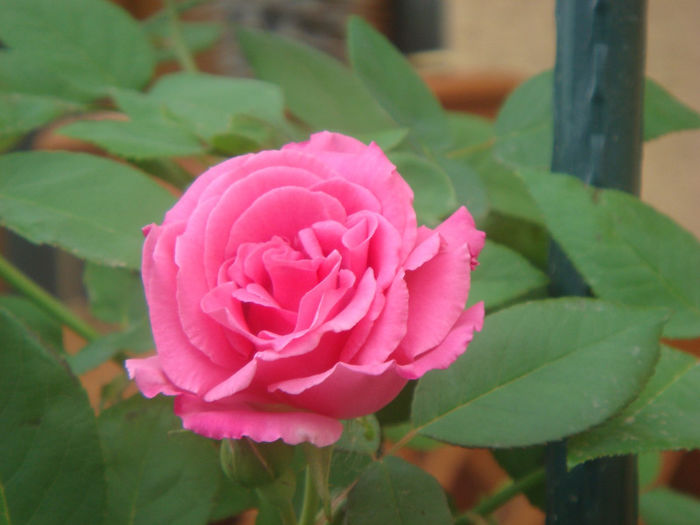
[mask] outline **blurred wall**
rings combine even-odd
[[[475,73],[501,72],[519,74],[523,78],[553,66],[555,45],[554,0],[444,0],[443,19],[445,47],[450,51],[446,59],[450,69]],[[700,110],[700,0],[649,0],[649,22],[647,60],[647,73],[696,110]],[[642,184],[642,198],[663,212],[669,215],[700,237],[700,130],[672,135],[647,143],[644,153]]]

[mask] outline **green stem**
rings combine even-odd
[[[187,72],[197,72],[197,67],[193,57],[184,39],[182,32],[176,4],[174,0],[166,0],[166,5],[174,53],[183,70]]]
[[[467,513],[457,518],[454,525],[468,525],[473,522],[470,517],[476,515],[483,517],[492,513],[520,493],[541,483],[545,478],[545,468],[541,467],[510,483],[489,497],[484,499]]]
[[[64,304],[54,298],[12,264],[0,254],[0,278],[4,279],[9,285],[29,299],[40,308],[70,328],[77,334],[84,338],[88,342],[98,338],[100,335],[97,331],[70,311]]]
[[[310,467],[307,467],[304,491],[304,497],[301,515],[300,516],[299,525],[313,525],[318,508],[319,502],[319,497],[314,478]]]

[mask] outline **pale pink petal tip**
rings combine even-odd
[[[126,360],[125,364],[130,378],[135,381],[139,389],[146,397],[151,398],[159,394],[172,395],[176,395],[182,393],[179,389],[173,385],[165,375],[160,365],[158,355],[141,359],[130,359]]]
[[[291,445],[309,442],[319,447],[329,446],[339,440],[343,429],[341,422],[332,418],[308,412],[269,412],[250,407],[243,403],[206,403],[190,395],[177,396],[175,403],[175,412],[182,420],[184,427],[196,433],[215,439],[237,439],[248,437],[257,442],[271,442],[280,439]]]
[[[453,328],[444,340],[438,346],[419,357],[411,363],[397,367],[398,373],[407,379],[418,379],[431,370],[448,368],[460,355],[464,353],[475,332],[482,330],[484,317],[484,303],[480,302],[464,311]]]

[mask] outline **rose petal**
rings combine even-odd
[[[242,368],[238,370],[230,377],[217,385],[207,392],[203,399],[207,402],[216,401],[225,397],[231,396],[247,388],[252,382],[257,370],[257,360],[252,360]]]
[[[470,213],[462,206],[451,216],[437,227],[435,231],[439,232],[444,239],[450,244],[459,244],[466,242],[469,246],[469,250],[471,258],[471,269],[473,269],[478,265],[477,258],[485,243],[485,233],[476,229],[474,221]]]
[[[409,291],[401,273],[395,280],[387,291],[385,304],[381,313],[373,324],[369,335],[362,345],[355,354],[346,353],[342,356],[341,361],[357,365],[374,364],[384,362],[394,351],[405,336],[407,329],[407,323],[409,311]]]
[[[315,260],[294,258],[288,253],[284,254],[270,250],[263,254],[263,262],[271,282],[272,294],[277,302],[284,308],[296,311],[300,300],[317,282],[317,272],[322,262],[320,258]]]
[[[290,248],[288,244],[278,237],[274,237],[270,240],[262,243],[243,243],[238,248],[235,257],[224,263],[220,269],[217,279],[217,284],[222,284],[232,281],[240,287],[244,287],[251,283],[256,283],[267,289],[270,285],[269,275],[263,261],[263,255],[267,252],[276,248],[281,250]]]
[[[274,407],[267,411],[264,405],[250,404],[235,397],[228,400],[214,403],[207,403],[191,395],[179,395],[174,402],[175,413],[181,417],[184,427],[196,433],[215,439],[237,439],[248,437],[257,442],[269,442],[281,439],[292,446],[307,441],[319,447],[331,445],[339,439],[343,428],[340,422],[332,418],[303,411],[274,411]]]
[[[209,199],[196,207],[189,218],[184,232],[178,236],[175,242],[175,263],[179,268],[176,279],[176,296],[179,318],[184,332],[192,344],[204,353],[215,363],[226,368],[237,367],[243,364],[238,355],[227,351],[228,346],[226,337],[218,323],[203,313],[200,307],[201,298],[207,293],[210,287],[205,277],[205,265],[202,257],[204,233],[207,220],[216,201],[215,199]]]
[[[324,194],[297,187],[282,187],[269,191],[255,201],[240,215],[231,228],[225,253],[234,253],[240,244],[246,242],[264,242],[275,236],[279,236],[289,242],[294,239],[300,230],[320,221],[329,220],[344,222],[346,218],[346,214],[340,203],[334,198]]]
[[[428,237],[421,241],[413,250],[409,255],[403,266],[405,270],[414,270],[422,265],[436,256],[440,249],[441,243],[440,235],[436,232],[431,232]]]
[[[329,320],[324,323],[323,329],[337,332],[349,330],[354,326],[366,315],[373,300],[376,290],[376,282],[372,269],[368,269],[361,278],[355,289],[351,300],[339,311],[328,315]]]
[[[268,168],[290,168],[291,172],[312,174],[314,178],[329,179],[338,175],[317,159],[291,151],[266,151],[261,154],[250,154],[228,160],[211,168],[195,180],[185,194],[189,194],[191,189],[197,202],[213,196],[220,196],[239,182],[255,176],[256,172],[264,171]],[[303,185],[302,180],[298,178],[290,185]],[[198,181],[205,178],[205,187],[201,187]]]
[[[281,391],[290,395],[286,398],[296,406],[303,407],[318,413],[342,419],[348,419],[375,412],[390,402],[406,384],[406,379],[396,374],[394,361],[361,366],[338,363],[329,371],[312,376],[294,379],[270,385],[270,392]]]
[[[331,252],[319,268],[320,272],[318,284],[306,293],[300,301],[297,320],[296,331],[308,329],[325,320],[325,315],[342,297],[350,288],[354,282],[349,282],[348,278],[354,280],[354,276],[345,271],[342,286],[340,281],[341,269],[341,255],[337,252]]]
[[[243,303],[234,297],[236,286],[232,283],[225,283],[209,291],[201,300],[201,307],[203,312],[226,328],[243,337],[256,346],[261,346],[270,345],[270,342],[259,337],[251,331],[243,311]],[[244,349],[239,349],[239,354]]]
[[[168,227],[152,227],[147,238],[147,244],[152,248],[151,257],[143,269],[143,274],[153,334],[162,369],[171,382],[181,389],[196,393],[203,393],[229,375],[225,369],[215,364],[193,345],[184,332],[178,314],[178,307],[174,292],[177,268],[173,260],[175,239],[182,231],[183,225],[175,224]]]
[[[406,360],[413,358],[429,348],[433,348],[443,340],[461,314],[467,299],[470,285],[469,250],[466,244],[456,247],[448,245],[443,242],[437,255],[413,271],[408,271],[405,278],[409,292],[409,308],[408,329],[405,337],[401,344],[401,357]]]
[[[340,352],[348,337],[348,333],[324,332],[319,330],[309,332],[293,343],[299,347],[295,353],[288,346],[279,352],[275,351],[263,351],[256,354],[255,358],[258,362],[258,367],[256,384],[267,386],[271,384],[295,378],[318,374],[328,371],[337,363]]]
[[[367,265],[373,268],[375,272],[379,288],[384,289],[391,283],[398,270],[403,251],[400,236],[394,227],[382,216],[368,212],[358,212],[348,219],[348,224],[352,225],[355,221],[366,220],[371,226],[372,235],[367,258]]]
[[[484,313],[484,304],[480,302],[464,311],[453,328],[446,337],[438,346],[422,355],[414,361],[398,365],[398,374],[407,379],[416,379],[423,376],[428,370],[447,369],[466,349],[468,344],[472,339],[474,331],[480,331],[483,325]]]
[[[304,233],[304,240],[300,236],[300,241],[306,250],[305,242],[308,246],[307,252],[312,258],[325,257],[336,250],[340,256],[339,248],[342,246],[342,237],[347,231],[347,227],[343,224],[337,221],[320,221],[302,230]]]
[[[334,197],[342,204],[348,215],[360,211],[370,211],[378,213],[381,212],[381,204],[375,195],[367,189],[359,185],[338,177],[330,180],[324,180],[312,185],[309,189],[325,193]]]
[[[205,263],[207,281],[211,286],[216,275],[216,270],[223,261],[237,252],[226,251],[231,228],[236,221],[259,197],[276,188],[296,186],[307,187],[312,185],[321,180],[319,176],[303,168],[293,166],[288,169],[273,166],[261,168],[229,187],[223,187],[220,193],[213,193],[216,203],[211,211],[206,224],[206,229],[200,233],[204,244],[204,251],[199,253]],[[249,162],[246,167],[250,169],[257,168],[260,162]],[[267,161],[272,162],[274,158]]]
[[[387,158],[379,147],[373,143],[368,146],[350,137],[325,131],[313,134],[307,142],[285,145],[283,151],[296,150],[307,154],[311,157],[319,159],[350,182],[366,188],[374,194],[382,205],[382,214],[397,230],[402,238],[402,257],[405,257],[415,242],[416,228],[416,219],[412,204],[413,200],[413,193],[410,187],[398,174],[394,166]]]
[[[172,384],[163,372],[158,356],[147,357],[149,358],[135,359],[129,359],[125,361],[125,365],[128,371],[129,377],[135,381],[137,386],[144,396],[151,398],[159,394],[174,395],[182,393],[182,391]]]
[[[251,154],[233,158],[211,167],[195,179],[185,192],[171,209],[166,213],[163,225],[175,222],[186,221],[196,206],[203,192],[208,190],[214,185],[232,184],[236,180],[245,175],[238,169],[255,156]]]

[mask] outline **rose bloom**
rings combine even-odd
[[[324,132],[313,135],[308,142],[288,144],[279,151],[265,151],[233,158],[215,166],[196,179],[159,225],[147,226],[143,252],[142,273],[157,353],[154,357],[127,360],[127,370],[145,396],[175,395],[174,409],[186,428],[214,439],[248,437],[256,441],[310,442],[321,447],[335,442],[342,434],[341,420],[373,413],[391,401],[409,380],[416,379],[432,369],[445,369],[465,350],[475,331],[483,327],[483,302],[465,310],[471,274],[484,243],[484,233],[476,230],[472,217],[463,206],[434,230],[417,226],[411,189],[379,148],[336,133]]]

